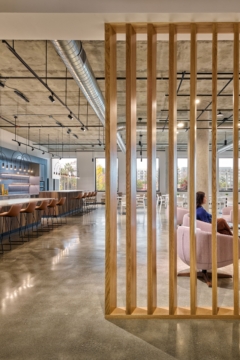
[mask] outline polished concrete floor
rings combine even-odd
[[[105,209],[101,205],[98,209],[82,216],[69,217],[67,224],[15,248],[10,252],[0,256],[0,360],[45,360],[111,359],[115,360],[131,359],[146,360],[165,359],[198,360],[207,359],[240,359],[240,334],[239,321],[177,320],[104,320],[104,253],[105,231]],[[168,231],[165,210],[158,211],[157,229],[158,291],[158,306],[167,305],[168,297],[168,252],[167,237]],[[144,211],[139,208],[137,221],[138,241],[138,306],[145,306],[146,290],[146,240],[147,220]],[[124,305],[125,263],[125,215],[118,214],[118,306]],[[225,305],[232,305],[232,279],[219,282],[219,303]],[[178,278],[178,300],[180,306],[188,306],[189,298],[189,278]],[[198,280],[198,302],[203,305],[211,304],[211,289]],[[185,269],[184,263],[178,262],[179,269]],[[232,271],[230,266],[227,270]]]

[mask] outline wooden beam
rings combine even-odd
[[[176,201],[177,179],[177,107],[177,99],[176,95],[177,89],[177,41],[176,26],[171,24],[169,27],[169,181],[169,252],[169,314],[172,315],[175,313],[177,305],[177,260],[176,241],[177,237],[176,230],[176,208],[177,204]]]
[[[239,264],[238,229],[238,146],[239,138],[238,133],[239,129],[238,125],[239,111],[238,112],[239,104],[239,24],[235,23],[234,26],[234,40],[233,63],[233,243],[233,277],[234,299],[234,315],[239,315]]]
[[[116,308],[117,304],[117,238],[117,230],[116,226],[117,222],[117,102],[116,79],[116,34],[111,25],[109,24],[105,24],[105,96],[106,108],[105,129],[106,149],[105,153],[106,161],[106,175],[105,179],[106,183],[106,234],[105,263],[105,314],[108,315]]]
[[[189,149],[189,198],[190,204],[189,208],[190,212],[190,301],[191,315],[194,315],[196,312],[197,300],[197,286],[196,263],[196,220],[195,222],[196,214],[196,95],[197,61],[197,28],[196,24],[191,24],[191,41],[190,64],[190,71],[191,75],[190,82],[190,126]]]
[[[213,228],[212,235],[212,314],[215,315],[217,314],[217,27],[215,23],[212,26],[212,230]]]
[[[147,174],[147,223],[148,245],[148,310],[148,314],[152,314],[157,306],[157,286],[156,263],[156,62],[157,40],[156,32],[152,24],[148,24],[147,27],[147,165],[148,169]]]
[[[137,112],[136,105],[136,34],[131,24],[127,24],[126,27],[126,314],[131,314],[136,307],[136,110]]]
[[[197,22],[195,24],[197,28],[197,34],[212,34],[212,24],[216,24],[217,28],[217,32],[221,34],[229,34],[233,33],[233,24],[239,25],[239,22],[234,23],[232,22]],[[176,22],[170,24],[175,25],[177,34],[191,34],[191,22]],[[170,23],[164,22],[154,22],[152,24],[157,34],[169,34],[169,27]],[[137,22],[131,24],[137,34],[147,34],[147,22]],[[113,23],[112,26],[116,33],[122,34],[126,34],[126,23]]]

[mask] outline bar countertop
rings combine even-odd
[[[36,202],[47,200],[51,200],[52,198],[50,197],[48,198],[22,198],[12,199],[0,200],[0,207],[7,206],[11,206],[17,204],[23,204],[27,203]]]

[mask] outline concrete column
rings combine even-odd
[[[197,121],[197,132],[196,155],[196,191],[204,191],[206,194],[207,200],[209,195],[209,129],[208,131],[209,123],[209,111],[205,111]],[[208,201],[205,207],[208,211]]]

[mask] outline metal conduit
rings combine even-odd
[[[90,65],[87,59],[86,54],[82,46],[81,41],[67,40],[52,40],[52,44],[53,44],[57,52],[61,58],[82,92],[93,109],[100,121],[105,127],[105,101],[96,80]],[[124,143],[119,133],[117,133],[117,142],[120,148],[124,152],[126,152],[126,148]]]

